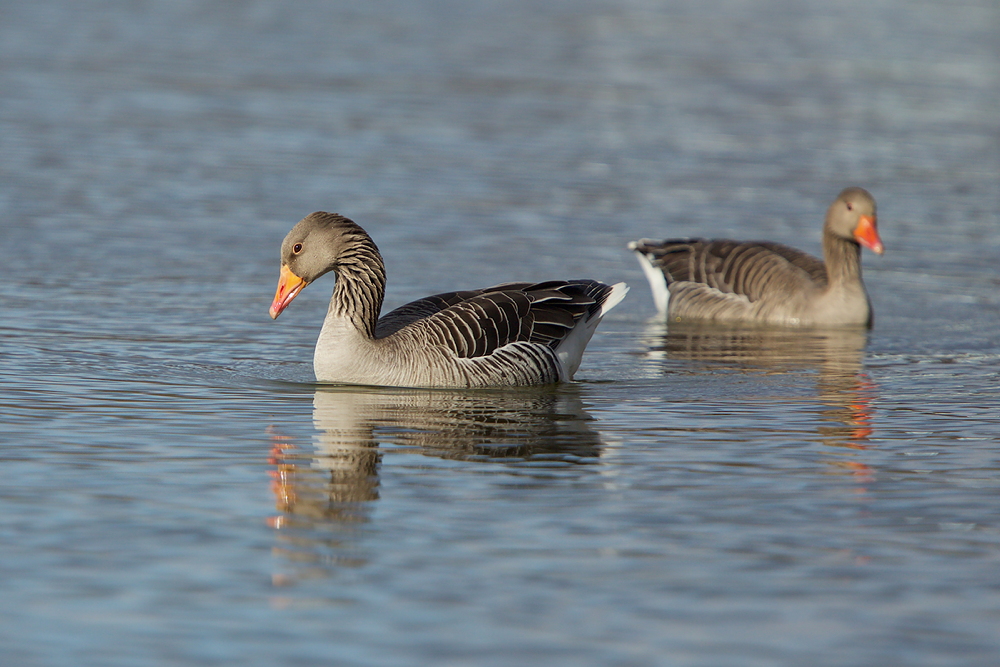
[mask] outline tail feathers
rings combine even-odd
[[[597,319],[601,318],[624,299],[630,289],[626,283],[623,282],[613,285],[609,294],[602,304]]]
[[[556,354],[559,360],[560,370],[560,381],[570,381],[580,365],[584,351],[598,325],[606,313],[623,300],[629,291],[629,287],[624,283],[617,283],[611,287],[598,312],[580,321],[576,326],[556,348]]]
[[[666,313],[668,309],[670,294],[664,272],[655,262],[654,256],[646,250],[644,241],[629,243],[628,247],[635,252],[638,261],[650,285],[654,301],[659,312]]]

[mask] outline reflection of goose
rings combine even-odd
[[[368,559],[356,532],[371,517],[379,491],[379,473],[383,451],[406,452],[457,459],[468,458],[487,461],[536,460],[586,464],[600,456],[603,445],[597,432],[593,429],[574,385],[495,391],[400,390],[359,387],[326,387],[316,392],[313,400],[314,452],[308,453],[275,435],[273,489],[280,514],[270,524],[277,529],[275,552],[290,570],[273,575],[274,583],[286,586],[303,579],[329,576],[329,566],[354,567]]]
[[[726,325],[707,323],[663,323],[654,321],[649,324],[646,337],[651,355],[675,360],[694,361],[766,371],[787,371],[816,368],[840,375],[855,375],[861,371],[863,355],[868,336],[865,329],[788,329],[764,326]]]
[[[540,455],[559,455],[568,459],[597,457],[600,451],[600,436],[591,428],[576,390],[568,388],[544,388],[497,392],[481,391],[470,393],[435,390],[390,390],[374,388],[343,388],[331,387],[316,392],[314,399],[314,423],[318,431],[317,444],[319,453],[342,447],[373,446],[380,443],[397,447],[415,448],[423,453],[450,458],[463,458],[486,455],[502,458],[528,458]]]
[[[714,366],[770,373],[816,372],[817,395],[824,407],[820,413],[823,424],[816,429],[825,444],[862,448],[871,433],[871,396],[873,385],[863,372],[863,355],[867,340],[867,331],[863,329],[785,329],[777,327],[726,326],[707,323],[673,323],[668,326],[661,321],[651,321],[646,332],[649,356],[664,363],[665,369],[676,370],[693,362]]]
[[[367,562],[366,542],[358,537],[373,514],[379,493],[379,472],[384,452],[419,454],[484,462],[529,460],[533,462],[554,460],[554,465],[587,464],[602,454],[603,444],[584,409],[574,384],[538,388],[464,391],[387,389],[360,387],[325,387],[315,392],[313,404],[314,446],[310,452],[275,434],[272,487],[280,514],[271,520],[276,542],[274,551],[282,564],[272,577],[274,584],[287,587],[299,581],[331,576],[331,568],[356,567]],[[291,604],[292,600],[278,597],[276,604]]]
[[[883,247],[876,228],[876,206],[873,197],[861,188],[846,188],[828,209],[823,230],[823,261],[791,247],[769,242],[740,242],[728,240],[678,239],[659,242],[646,239],[628,244],[636,253],[650,283],[658,309],[672,322],[689,321],[752,322],[794,326],[839,325],[871,326],[871,307],[861,276],[860,244],[882,255]]]
[[[510,283],[485,289],[439,294],[407,304],[379,318],[386,282],[383,260],[372,238],[356,223],[336,214],[315,212],[296,224],[283,241],[281,252],[281,278],[269,313],[275,319],[307,284],[333,270],[337,282],[315,350],[314,368],[317,379],[326,382],[405,387],[455,387],[523,386],[571,380],[578,367],[586,346],[604,314],[624,298],[628,288],[622,283],[611,286],[592,280],[552,281],[541,283]]]
[[[326,387],[314,393],[313,412],[315,454],[306,455],[282,442],[278,448],[275,491],[279,509],[300,519],[356,519],[365,513],[361,504],[378,498],[378,472],[381,461],[380,445],[446,458],[524,459],[543,458],[583,464],[600,456],[602,445],[599,434],[591,428],[575,387],[530,388],[504,392],[386,389],[362,387]],[[312,464],[308,467],[296,463],[307,457]]]

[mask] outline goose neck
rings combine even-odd
[[[340,258],[335,270],[336,284],[330,304],[330,314],[348,321],[368,338],[373,339],[376,325],[384,297],[386,280],[383,260],[373,242],[366,240]]]
[[[823,243],[824,259],[830,284],[841,284],[861,281],[861,273],[860,246],[852,240],[837,236],[828,230],[824,231]]]

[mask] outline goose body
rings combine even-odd
[[[708,321],[757,323],[790,326],[871,326],[873,318],[869,298],[862,279],[860,259],[861,244],[882,255],[884,248],[877,231],[876,205],[873,197],[864,189],[855,187],[843,190],[827,211],[823,232],[823,260],[786,245],[763,241],[740,242],[731,240],[679,239],[656,241],[645,239],[628,244],[635,251],[651,286],[658,309],[666,314],[668,321]]]
[[[280,281],[269,313],[275,319],[305,286],[329,271],[336,275],[336,285],[314,352],[314,373],[320,382],[408,387],[474,387],[535,385],[572,380],[585,348],[602,317],[624,297],[628,289],[624,282],[611,286],[592,280],[507,283],[487,288],[434,295],[406,304],[379,318],[386,285],[384,262],[372,238],[356,223],[337,214],[314,212],[295,225],[282,243]]]

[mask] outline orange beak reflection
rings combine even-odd
[[[287,265],[282,265],[280,271],[278,284],[274,299],[270,307],[269,312],[272,319],[276,319],[281,312],[285,309],[304,287],[308,282],[296,275],[289,269]]]
[[[877,222],[875,216],[860,216],[858,225],[854,231],[854,236],[858,243],[870,249],[875,253],[880,255],[884,253],[884,247],[877,231]]]

